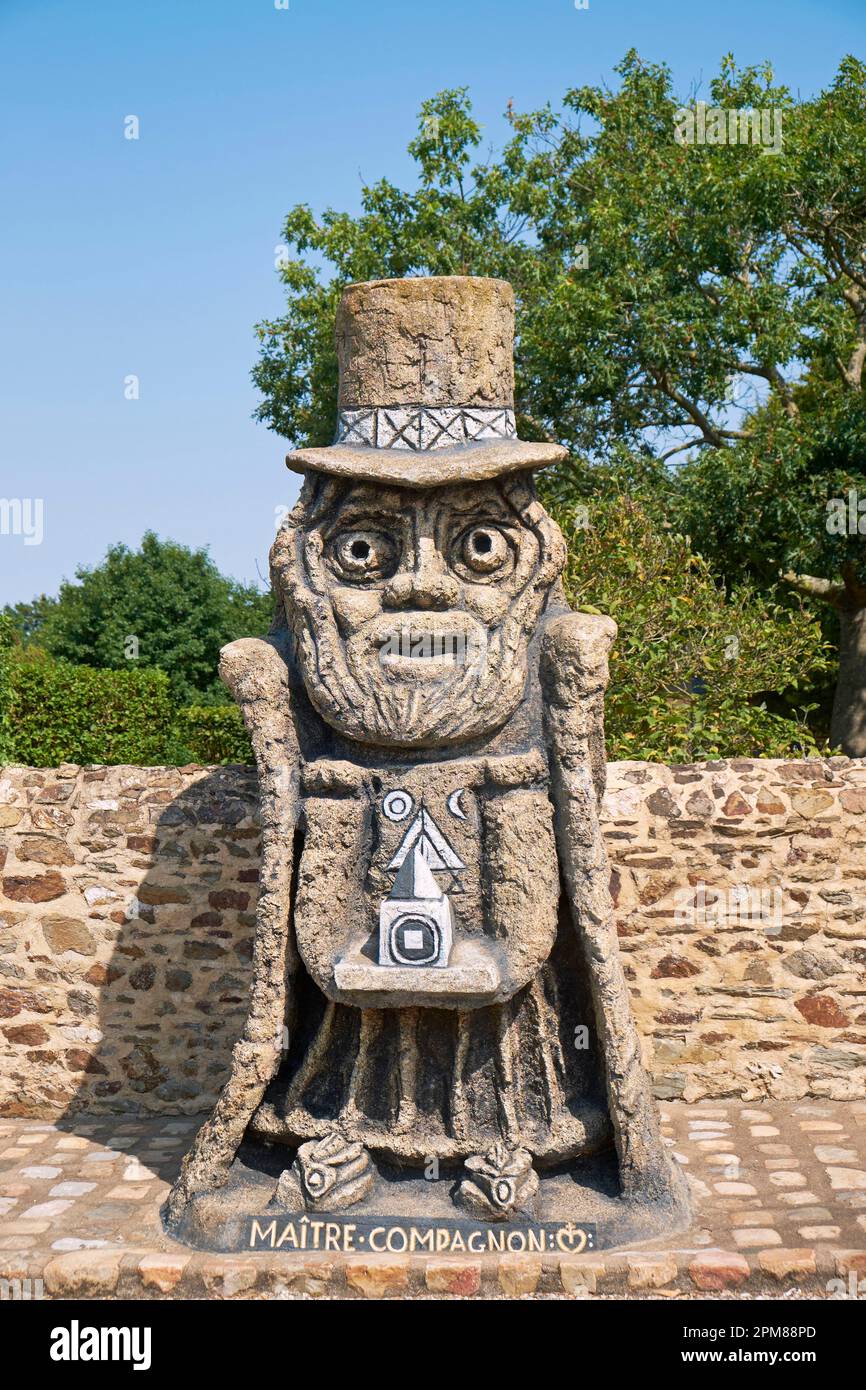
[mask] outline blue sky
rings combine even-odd
[[[711,77],[728,49],[744,64],[770,57],[779,79],[806,96],[828,82],[844,52],[866,56],[865,0],[590,0],[589,10],[576,11],[573,0],[292,0],[287,11],[270,0],[40,0],[0,0],[0,247],[5,285],[0,335],[0,498],[44,499],[43,543],[27,545],[23,535],[0,534],[0,605],[54,590],[80,563],[97,563],[111,541],[136,545],[147,528],[191,545],[208,544],[219,567],[246,581],[265,573],[276,511],[296,495],[296,483],[283,467],[284,441],[250,419],[257,399],[248,374],[256,354],[252,324],[279,312],[283,298],[273,262],[283,217],[294,202],[357,210],[361,177],[410,178],[406,149],[421,100],[444,87],[468,85],[490,144],[505,137],[503,111],[510,97],[519,111],[556,99],[570,86],[607,79],[628,47],[672,67],[681,92]],[[139,117],[140,139],[124,139],[126,116]],[[125,400],[125,378],[139,377],[139,399]]]

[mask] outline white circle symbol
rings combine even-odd
[[[401,821],[409,815],[414,806],[414,800],[408,792],[402,789],[398,789],[386,794],[382,804],[382,809],[385,816],[393,822]]]

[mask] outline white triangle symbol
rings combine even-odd
[[[457,871],[463,870],[466,866],[451,846],[429,813],[423,808],[411,824],[388,866],[388,870],[398,870],[409,853],[417,844],[421,854],[431,870],[446,869]]]

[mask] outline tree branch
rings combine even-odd
[[[651,373],[658,389],[665,394],[687,414],[692,421],[700,430],[705,440],[717,447],[722,447],[723,434],[700,409],[697,404],[686,397],[671,383],[667,372],[651,367]]]
[[[844,604],[847,593],[846,585],[827,580],[806,575],[800,575],[792,571],[779,572],[781,578],[798,592],[808,597],[815,598],[828,603],[835,608],[841,608]]]
[[[527,424],[541,436],[543,441],[553,444],[557,444],[560,442],[551,431],[534,417],[517,405],[516,408],[517,412]]]
[[[852,354],[848,364],[844,369],[844,376],[847,383],[855,390],[861,389],[864,364],[866,360],[866,341],[860,341]]]
[[[659,458],[659,462],[664,462],[671,457],[680,452],[695,447],[702,447],[709,442],[700,438],[694,438],[685,441],[664,452]]]
[[[737,370],[743,373],[757,376],[767,380],[773,390],[779,395],[786,413],[791,418],[797,418],[799,414],[799,409],[794,400],[790,385],[785,379],[781,371],[775,363],[764,365],[748,362],[737,361],[736,366]]]
[[[856,575],[852,562],[847,562],[842,565],[841,571],[845,588],[848,608],[859,609],[866,606],[866,588]]]

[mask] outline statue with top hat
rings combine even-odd
[[[682,1225],[686,1209],[683,1184],[663,1145],[617,949],[598,808],[605,777],[603,702],[613,621],[568,610],[560,580],[566,557],[564,537],[536,498],[533,473],[566,455],[556,444],[521,441],[516,435],[513,376],[514,298],[506,281],[440,276],[350,285],[338,308],[339,409],[335,443],[289,453],[288,466],[304,476],[300,499],[278,533],[270,559],[278,612],[268,639],[236,641],[222,651],[221,674],[242,708],[260,774],[263,853],[248,1017],[215,1109],[196,1136],[165,1209],[168,1228],[190,1243],[229,1248],[240,1217],[266,1210],[406,1214],[433,1219],[468,1214],[482,1222],[577,1220],[597,1225],[599,1244],[621,1244]]]

